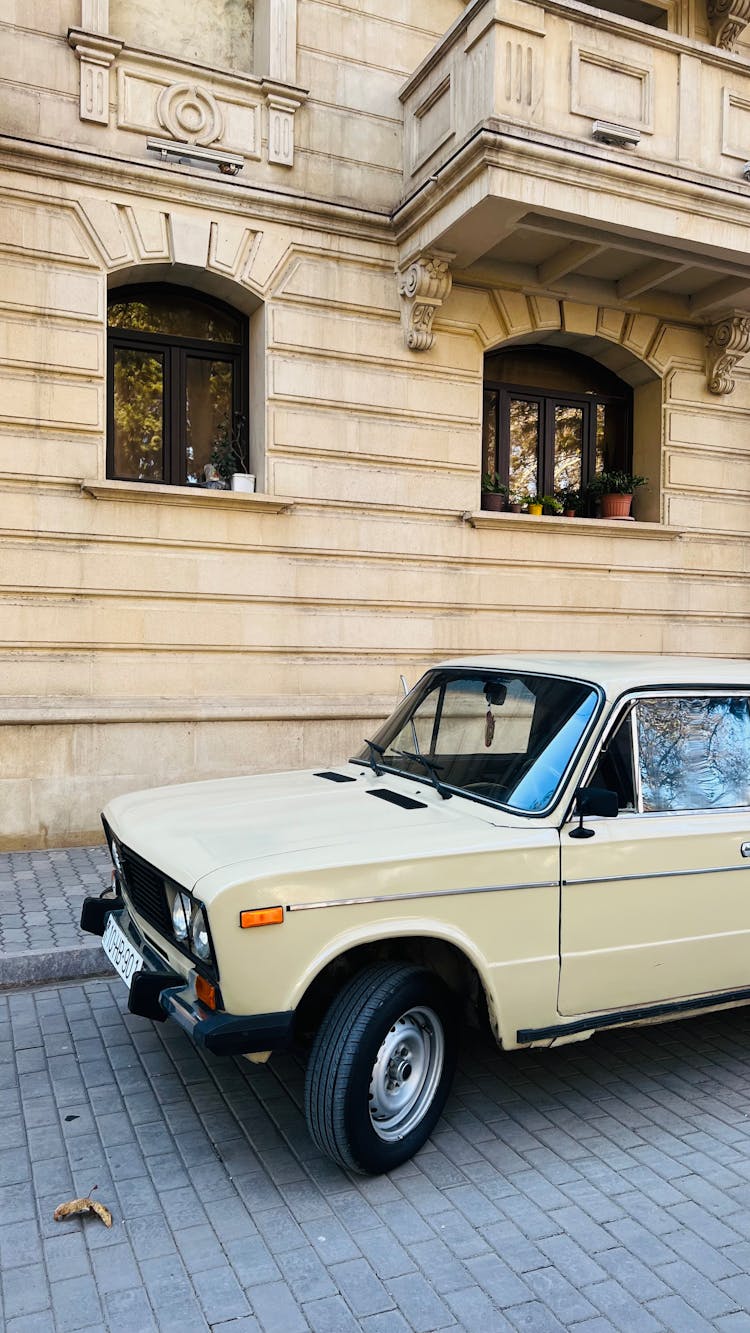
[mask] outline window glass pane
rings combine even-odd
[[[233,398],[232,385],[232,364],[227,361],[188,356],[186,360],[186,477],[188,484],[203,480],[203,467],[210,461],[213,447],[231,431]],[[238,462],[237,471],[241,470]]]
[[[556,403],[554,411],[554,491],[566,488],[579,488],[581,483],[582,448],[583,434],[583,407]]]
[[[596,432],[595,455],[595,472],[603,471],[605,467],[605,405],[600,403],[596,405]]]
[[[158,333],[200,340],[239,344],[241,340],[241,320],[230,313],[213,307],[193,297],[170,291],[144,295],[137,298],[110,301],[108,309],[108,327],[143,332]]]
[[[746,698],[693,698],[639,701],[637,709],[639,757],[644,811],[659,811],[740,806],[750,804],[750,716]]]
[[[114,460],[115,476],[122,479],[159,481],[163,479],[164,388],[164,363],[162,354],[144,350],[115,348],[113,364],[114,386]]]
[[[493,474],[497,467],[497,404],[498,394],[494,391],[485,391],[484,396],[483,421],[483,472]]]
[[[495,673],[486,676],[443,680],[438,677],[422,698],[401,708],[375,739],[384,747],[383,765],[426,781],[427,768],[419,759],[419,755],[434,763],[439,780],[451,786],[529,813],[549,806],[565,770],[596,707],[596,692],[580,682],[552,678]]]
[[[617,792],[618,797],[618,805],[620,809],[635,809],[635,797],[634,770],[630,713],[611,736],[602,751],[590,780],[590,786],[603,788]]]
[[[509,479],[510,489],[514,492],[536,494],[538,490],[538,468],[540,407],[538,402],[511,397],[509,408],[510,420],[510,472]]]

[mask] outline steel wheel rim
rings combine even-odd
[[[432,1104],[443,1070],[445,1054],[445,1038],[441,1021],[432,1009],[416,1005],[400,1016],[388,1030],[378,1051],[371,1073],[369,1091],[369,1108],[372,1127],[379,1138],[386,1142],[394,1142],[403,1138],[419,1125]]]

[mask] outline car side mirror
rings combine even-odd
[[[594,837],[595,829],[584,828],[583,823],[584,816],[597,816],[609,818],[616,817],[619,811],[619,804],[617,792],[605,788],[593,787],[580,787],[576,795],[575,806],[575,812],[579,817],[579,825],[568,833],[570,837],[579,839]]]

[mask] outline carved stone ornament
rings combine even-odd
[[[422,256],[411,264],[401,275],[399,286],[402,306],[402,319],[406,344],[409,349],[416,351],[429,350],[434,340],[432,325],[435,313],[450,293],[452,282],[448,257],[433,254]]]
[[[718,395],[729,394],[734,390],[735,384],[732,373],[736,364],[750,349],[750,315],[732,315],[711,326],[706,327],[706,371],[709,391]]]
[[[68,42],[80,62],[80,119],[105,125],[109,124],[109,70],[123,46],[122,41],[105,35],[80,29],[69,29]]]
[[[707,11],[714,45],[723,49],[732,50],[750,20],[750,0],[708,0]]]
[[[164,89],[157,101],[157,115],[160,123],[176,140],[206,147],[221,137],[224,129],[222,113],[214,97],[208,90],[191,83],[178,83]]]

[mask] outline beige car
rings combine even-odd
[[[305,1100],[309,1130],[318,1146],[347,1167],[376,1174],[405,1160],[427,1139],[446,1102],[464,1024],[487,1021],[501,1047],[549,1046],[590,1036],[598,1029],[678,1016],[750,1000],[750,666],[737,660],[539,654],[450,661],[428,672],[360,753],[332,769],[237,778],[160,789],[116,798],[102,816],[115,868],[114,895],[86,900],[81,924],[96,934],[129,990],[129,1009],[158,1020],[171,1017],[208,1050],[261,1058],[291,1044],[310,1045]]]

